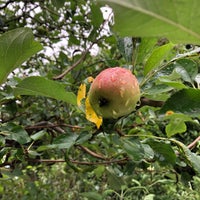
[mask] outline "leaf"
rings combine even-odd
[[[86,84],[81,84],[78,90],[77,99],[77,104],[80,108],[81,104],[81,100],[85,98],[86,96]]]
[[[39,151],[44,151],[52,149],[56,149],[58,145],[54,144],[51,144],[47,145],[42,145],[37,148],[37,151],[41,152]]]
[[[144,74],[146,75],[151,71],[159,66],[163,60],[167,57],[168,53],[171,51],[174,46],[172,43],[168,43],[168,44],[163,45],[154,49],[152,53],[146,62],[144,68]]]
[[[102,124],[103,120],[102,117],[98,116],[97,115],[93,109],[89,101],[89,99],[87,96],[85,103],[86,111],[85,109],[86,118],[87,120],[92,122],[96,124],[97,128],[99,129]]]
[[[48,97],[63,101],[71,104],[76,105],[76,97],[74,93],[72,92],[67,92],[65,88],[67,86],[66,85],[55,81],[49,80],[43,77],[33,76],[34,77],[29,77],[25,79],[18,84],[14,90],[14,94],[17,96],[18,95],[35,95]]]
[[[179,141],[172,139],[170,140],[175,143],[178,147],[182,149],[182,153],[184,154],[185,158],[191,167],[193,167],[193,168],[198,174],[199,176],[200,174],[200,156],[197,155],[189,150],[184,144]]]
[[[130,140],[132,141],[125,139],[123,139],[122,142],[122,146],[125,151],[130,157],[133,161],[138,162],[142,161],[142,160],[144,157],[144,149],[142,145],[139,140]]]
[[[198,71],[198,67],[197,63],[192,60],[188,59],[179,59],[181,60],[177,60],[174,64],[175,67],[180,67],[184,69],[186,71],[182,71],[185,73],[181,74],[181,75],[184,81],[186,81],[190,82],[192,78],[192,80],[194,80],[196,75],[197,75]],[[188,73],[187,74],[187,75],[184,74]]]
[[[53,144],[57,144],[57,147],[60,148],[66,148],[68,149],[75,144],[76,140],[78,137],[79,136],[73,133],[70,134],[63,134],[54,139]]]
[[[33,55],[42,50],[42,45],[38,42],[34,41],[33,34],[30,28],[19,28],[7,32],[0,36],[0,84],[2,84],[6,79],[10,72],[11,72],[16,68],[20,66],[21,64],[27,60]]]
[[[181,82],[182,81],[177,81],[169,80],[169,79],[164,77],[161,77],[157,79],[161,82],[159,83],[162,83],[173,88],[181,90],[179,89],[182,89],[186,88],[188,87]]]
[[[165,165],[174,165],[176,161],[176,157],[175,153],[170,144],[162,141],[157,141],[152,139],[148,139],[146,143],[150,145],[150,147],[154,150],[155,156],[155,157],[159,162],[160,164]]]
[[[154,200],[155,194],[149,194],[145,196],[144,199],[145,200]]]
[[[97,176],[99,178],[103,176],[104,173],[106,168],[104,167],[106,166],[100,165],[96,167],[93,171],[96,177]]]
[[[165,131],[166,129],[166,133],[168,137],[170,137],[176,134],[185,132],[187,129],[185,122],[189,121],[193,121],[190,117],[181,113],[171,113],[173,114],[169,114],[164,118],[166,119],[170,119],[170,121],[167,125]]]
[[[7,139],[16,141],[20,144],[25,144],[31,141],[31,140],[28,134],[21,126],[10,123],[8,127],[9,127],[9,129],[10,135],[9,135],[6,137]]]
[[[165,128],[167,136],[170,137],[176,134],[185,132],[187,129],[186,125],[185,124],[183,120],[182,122],[182,120],[178,118],[173,121],[169,121],[171,122],[165,127],[167,128]]]
[[[53,143],[51,144],[46,145],[42,145],[37,148],[37,151],[44,151],[52,149],[68,149],[72,147],[75,143],[78,136],[79,135],[74,134],[70,134],[68,135],[64,134],[62,135],[61,135],[54,139]]]
[[[46,133],[46,131],[42,130],[38,132],[33,135],[30,136],[32,140],[36,141],[43,137]]]
[[[148,160],[155,158],[154,157],[154,152],[152,148],[147,144],[142,144],[142,146],[144,150],[144,158]]]
[[[183,84],[183,82],[181,80],[182,75],[185,76],[187,76],[187,74],[189,79],[189,76],[186,71],[183,69],[184,70],[179,69],[183,67],[178,66],[180,67],[175,67],[175,68],[172,72],[171,74],[165,75],[162,76],[162,72],[157,78],[157,83],[161,83],[180,90],[181,89],[187,88],[187,86]]]
[[[98,193],[96,192],[84,192],[79,194],[83,197],[86,197],[87,199],[94,200],[103,200],[102,196]]]
[[[188,1],[184,0],[175,1],[167,0],[161,2],[160,0],[111,0],[105,1],[99,0],[99,2],[102,2],[112,7],[114,11],[115,18],[115,22],[114,29],[118,32],[123,36],[146,37],[166,37],[171,41],[175,43],[189,43],[200,44],[199,11],[200,4],[199,0]]]
[[[114,190],[120,190],[123,185],[125,185],[124,179],[121,177],[117,176],[116,172],[110,167],[106,169],[107,178],[107,182],[109,186],[109,188],[113,189]]]
[[[150,54],[154,48],[157,42],[157,39],[155,38],[141,38],[141,42],[138,47],[138,50],[135,52],[137,53],[136,58],[136,63],[139,64],[144,64],[148,58]]]
[[[103,15],[99,7],[94,4],[92,4],[90,8],[91,8],[91,15],[92,15],[91,19],[92,19],[91,23],[94,27],[99,28],[99,27],[103,22]]]
[[[161,109],[160,112],[162,114],[166,113],[169,110],[173,110],[171,111],[178,113],[182,113],[191,116],[196,117],[200,116],[200,90],[191,88],[187,88],[189,89],[183,89],[175,93],[168,99],[167,100]]]
[[[185,154],[185,155],[190,164],[198,174],[199,176],[200,174],[200,156],[199,156],[192,152],[188,149],[187,148],[187,147],[184,148]]]

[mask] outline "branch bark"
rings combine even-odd
[[[138,107],[138,108],[142,107],[146,105],[154,107],[162,107],[164,105],[164,101],[160,101],[148,99],[149,98],[142,97],[140,100],[141,102],[139,106]]]

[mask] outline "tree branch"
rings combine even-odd
[[[129,159],[130,158],[126,157],[121,159],[115,160],[111,160],[99,162],[95,162],[79,161],[70,159],[69,161],[74,164],[83,165],[106,165],[115,163],[122,164],[126,163]],[[51,159],[31,159],[29,160],[33,162],[44,163],[58,163],[67,162],[63,159],[53,160]]]
[[[141,104],[140,102],[140,105],[137,107],[140,108],[146,105],[154,107],[162,107],[164,105],[164,101],[159,101],[148,99],[149,98],[142,97],[140,100]]]
[[[86,52],[83,52],[82,56],[70,67],[61,74],[52,78],[55,80],[58,80],[64,78],[65,74],[66,75],[76,67],[83,61],[84,61],[89,51],[95,43],[97,43],[98,40],[97,40],[91,44],[85,51]]]
[[[2,9],[4,9],[11,3],[16,2],[13,0],[12,0],[5,2],[5,4],[4,5],[0,7],[0,11]]]

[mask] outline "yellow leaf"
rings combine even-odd
[[[97,115],[93,109],[89,101],[89,98],[87,97],[85,102],[85,106],[86,110],[85,109],[86,118],[87,120],[92,122],[96,124],[97,128],[99,129],[102,124],[103,120],[102,117],[97,116]]]
[[[85,84],[81,84],[78,91],[77,98],[77,104],[80,108],[81,104],[81,100],[85,98],[86,96],[86,85]]]
[[[88,83],[92,83],[94,79],[92,76],[91,76],[87,78]]]

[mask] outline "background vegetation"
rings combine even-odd
[[[0,162],[0,193],[1,199],[45,199],[78,199],[82,200],[91,199],[99,200],[104,199],[114,199],[157,200],[170,199],[177,200],[184,199],[193,200],[200,199],[200,155],[199,133],[200,129],[200,66],[199,53],[200,35],[198,14],[199,0],[162,1],[156,0],[91,1],[81,0],[22,1],[0,0]],[[117,120],[104,120],[101,127],[97,130],[96,125],[86,119],[85,113],[84,98],[80,107],[77,106],[76,97],[80,84],[85,83],[88,91],[90,84],[88,77],[94,77],[105,68],[119,66],[130,69],[137,77],[141,88],[141,101],[134,112]]]

